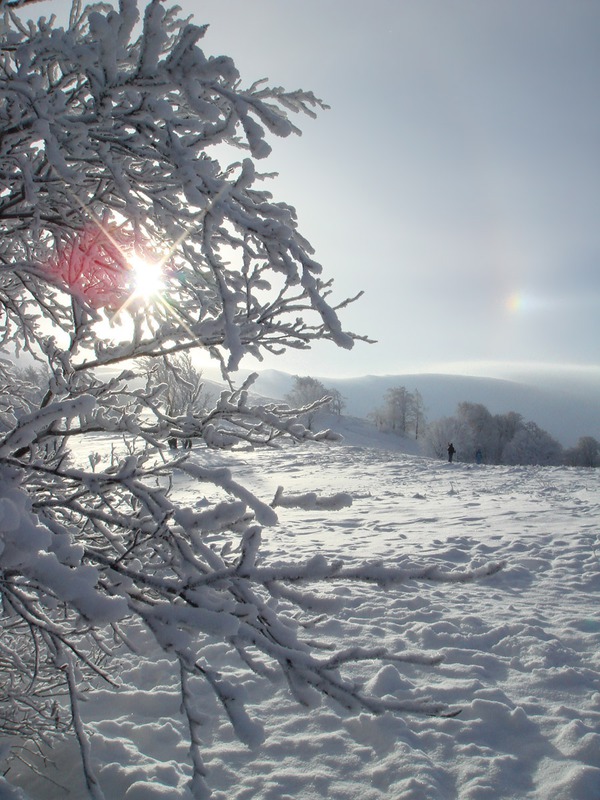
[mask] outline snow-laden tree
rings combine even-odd
[[[407,431],[408,423],[410,418],[412,403],[412,394],[403,386],[387,389],[385,399],[386,417],[389,428],[404,435]]]
[[[505,448],[514,437],[524,424],[524,420],[522,416],[516,412],[512,411],[494,416],[495,428],[494,445],[486,456],[486,460],[490,463],[498,464],[502,463],[502,457]]]
[[[563,454],[561,445],[548,433],[533,422],[524,420],[520,414],[512,411],[504,414],[492,415],[484,405],[462,401],[458,406],[455,416],[435,421],[428,426],[426,437],[427,446],[432,455],[444,458],[448,441],[453,441],[457,451],[457,460],[471,462],[476,460],[477,450],[481,451],[484,462],[492,464],[524,464],[557,465],[562,463]]]
[[[468,461],[474,461],[477,450],[481,450],[485,459],[489,461],[489,454],[493,452],[497,434],[496,422],[493,416],[483,404],[467,402],[460,402],[455,415],[459,418],[462,435],[454,445],[461,451],[461,460]]]
[[[211,392],[206,389],[202,377],[202,373],[194,364],[188,351],[173,356],[157,358],[147,358],[142,361],[142,365],[146,370],[146,392],[155,394],[159,397],[166,415],[176,417],[192,412],[201,413],[207,410],[212,400]]]
[[[579,438],[577,444],[573,447],[565,451],[565,463],[570,466],[596,467],[600,466],[600,442],[591,436],[584,436]]]
[[[542,465],[560,465],[563,461],[563,452],[560,443],[547,432],[539,427],[536,423],[529,421],[520,428],[503,450],[502,462],[508,464],[531,465],[535,464]]]
[[[390,387],[385,393],[383,405],[369,415],[378,428],[395,432],[401,435],[413,435],[417,440],[425,425],[425,409],[422,396],[417,390],[410,392],[404,386]]]
[[[422,435],[426,425],[426,409],[422,395],[416,388],[413,394],[413,401],[411,405],[411,418],[410,420],[412,429],[416,440]]]
[[[320,380],[310,376],[294,376],[293,388],[286,394],[285,399],[290,405],[301,410],[302,419],[309,429],[313,428],[317,412],[321,409],[325,409],[334,414],[340,415],[344,406],[344,399],[338,390],[326,387]]]
[[[426,449],[429,454],[437,458],[448,458],[448,445],[452,441],[456,449],[456,454],[455,458],[458,462],[464,460],[463,442],[467,439],[467,434],[465,431],[464,424],[456,417],[443,417],[429,423],[426,430],[425,443]]]
[[[226,469],[207,466],[202,449],[173,458],[166,445],[169,436],[190,437],[211,447],[270,445],[280,438],[327,439],[329,434],[308,432],[291,408],[251,404],[247,384],[225,390],[210,410],[164,408],[159,386],[141,382],[147,358],[169,358],[201,348],[220,362],[226,380],[244,356],[308,347],[317,337],[349,349],[357,337],[342,329],[330,289],[289,205],[273,199],[255,165],[270,154],[267,137],[299,133],[291,118],[300,112],[312,116],[323,105],[311,92],[277,89],[262,81],[245,88],[230,57],[207,57],[199,45],[206,32],[157,0],[148,3],[140,22],[135,0],[122,0],[119,7],[74,5],[66,27],[47,19],[28,22],[20,5],[3,0],[0,22],[0,341],[23,369],[25,357],[35,359],[44,376],[37,393],[4,358],[0,376],[6,395],[0,410],[0,544],[1,639],[0,734],[12,744],[42,742],[71,729],[78,738],[90,797],[102,798],[79,704],[81,684],[112,683],[112,651],[127,646],[127,626],[143,624],[171,657],[180,680],[182,708],[190,730],[192,776],[189,795],[199,799],[209,794],[201,752],[201,712],[195,683],[202,679],[212,688],[243,741],[257,742],[262,734],[244,711],[242,690],[221,678],[205,655],[205,639],[217,636],[244,665],[267,678],[278,666],[300,704],[312,703],[314,691],[348,708],[445,713],[439,706],[371,697],[346,674],[348,665],[368,658],[435,664],[437,655],[352,646],[335,652],[321,650],[305,630],[320,602],[301,587],[313,582],[364,581],[386,586],[408,580],[461,581],[495,571],[496,565],[458,574],[432,568],[331,563],[316,553],[308,563],[260,561],[261,528],[277,522],[277,511],[292,504],[333,509],[351,501],[343,494],[317,503],[315,496],[257,498]],[[175,469],[197,483],[205,504],[185,508],[171,489]],[[110,459],[89,452],[96,433],[111,437],[114,447]]]

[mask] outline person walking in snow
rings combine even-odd
[[[453,459],[453,457],[456,451],[452,442],[450,442],[447,449],[448,451],[448,459],[449,463],[452,463]]]

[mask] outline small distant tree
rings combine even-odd
[[[330,399],[327,405],[327,409],[333,414],[340,417],[346,405],[344,397],[338,389],[328,388],[327,393]]]
[[[419,392],[412,393],[403,386],[390,387],[385,393],[383,405],[369,415],[380,429],[387,430],[402,435],[414,434],[418,439],[420,429],[422,431],[425,419],[423,400]]]
[[[325,408],[335,414],[340,415],[344,407],[344,399],[338,390],[326,388],[322,382],[315,378],[308,376],[294,376],[294,385],[284,399],[291,405],[300,409],[302,417],[310,430],[315,422],[315,417],[319,409]]]
[[[570,466],[587,467],[595,468],[600,466],[600,442],[591,436],[584,436],[579,439],[575,447],[565,450],[565,463]]]
[[[323,401],[327,396],[327,390],[322,382],[315,378],[308,376],[294,376],[294,381],[292,389],[286,394],[285,398],[290,404],[298,407],[305,406]]]
[[[189,353],[183,353],[178,355],[143,359],[142,364],[146,371],[147,388],[148,394],[154,394],[156,389],[161,404],[166,414],[172,417],[178,417],[185,414],[205,411],[212,400],[211,394],[206,391],[202,378],[202,372],[196,368]]]
[[[393,431],[403,434],[406,434],[413,404],[413,398],[410,392],[403,386],[387,389],[385,397],[385,407],[387,410],[387,420],[388,424]]]
[[[426,426],[426,411],[423,399],[421,394],[416,388],[413,394],[413,398],[410,413],[410,426],[414,434],[415,439],[419,440],[419,436],[422,436]]]

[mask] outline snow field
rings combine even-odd
[[[250,715],[265,726],[265,742],[251,749],[238,742],[207,687],[197,682],[198,706],[204,717],[204,756],[216,800],[355,800],[592,800],[600,796],[600,472],[563,468],[469,466],[344,445],[305,447],[225,456],[198,450],[191,456],[204,464],[227,464],[237,479],[269,503],[281,483],[289,494],[351,492],[354,504],[337,512],[278,508],[280,524],[263,532],[262,557],[267,564],[305,561],[317,554],[351,564],[377,560],[400,566],[438,564],[446,569],[470,569],[491,561],[507,561],[501,573],[474,583],[432,584],[417,580],[392,589],[341,583],[300,587],[327,599],[323,618],[305,636],[337,647],[385,645],[394,652],[424,651],[444,658],[438,666],[363,661],[352,668],[352,675],[376,696],[433,700],[461,713],[450,718],[347,712],[325,702],[305,710],[292,698],[282,677],[270,682],[242,669],[218,640],[206,644],[205,657],[229,679],[243,683]],[[143,662],[125,655],[120,672],[121,689],[116,693],[103,689],[91,693],[84,707],[98,773],[107,800],[188,800],[185,729],[168,656],[157,651]],[[85,799],[73,748],[64,747],[53,755],[56,766],[47,765],[44,778],[23,774],[17,782],[33,800]],[[199,486],[180,473],[174,489],[195,509],[206,503]],[[142,643],[148,634],[133,629],[132,638]]]

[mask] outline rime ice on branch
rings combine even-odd
[[[0,72],[0,338],[5,350],[37,359],[32,381],[8,361],[0,360],[0,589],[2,598],[1,661],[6,683],[0,694],[2,734],[40,742],[72,726],[78,739],[90,797],[103,798],[79,709],[78,682],[112,681],[110,664],[114,641],[126,646],[125,624],[143,623],[176,662],[190,734],[193,797],[209,796],[201,752],[200,718],[194,700],[193,681],[206,680],[244,741],[257,742],[262,734],[245,714],[241,689],[223,681],[203,656],[203,641],[218,635],[248,668],[268,677],[277,666],[302,704],[324,694],[346,707],[444,713],[426,704],[386,704],[365,694],[343,673],[349,663],[398,656],[358,647],[325,656],[302,632],[316,602],[299,583],[362,579],[384,586],[412,578],[440,581],[460,579],[426,567],[416,575],[379,566],[345,570],[316,557],[307,563],[274,567],[258,562],[262,526],[277,522],[275,507],[334,509],[346,505],[349,497],[287,496],[282,490],[271,505],[242,486],[228,470],[207,467],[202,457],[208,447],[275,445],[280,438],[324,440],[332,435],[307,431],[293,408],[252,403],[248,392],[252,381],[224,392],[213,406],[198,405],[193,385],[187,403],[169,404],[161,374],[188,381],[181,358],[200,348],[219,360],[226,378],[244,356],[306,347],[319,338],[349,349],[358,337],[343,330],[336,312],[348,302],[331,303],[331,286],[298,229],[294,208],[271,197],[254,162],[269,155],[268,137],[300,133],[290,117],[325,107],[311,92],[276,89],[261,81],[245,88],[230,57],[207,57],[200,46],[207,27],[193,25],[157,0],[145,7],[140,28],[135,0],[122,0],[118,8],[74,5],[66,28],[51,20],[25,21],[27,6],[2,1]],[[216,499],[200,510],[182,507],[170,489],[175,469],[183,471]],[[106,460],[90,452],[88,470],[72,460],[95,431],[112,435],[129,453]],[[146,259],[161,270],[160,290],[148,294],[133,285],[134,262]],[[195,442],[194,452],[168,449],[168,442]],[[435,655],[416,654],[417,663],[436,663]],[[209,545],[208,536],[219,536],[219,548]],[[221,165],[224,152],[237,160]]]

